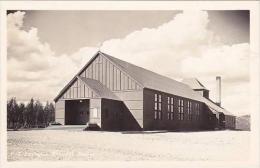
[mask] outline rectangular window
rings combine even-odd
[[[167,111],[170,111],[170,97],[167,97]]]
[[[197,110],[198,116],[198,120],[200,120],[200,104],[198,104]]]
[[[167,97],[167,119],[170,120],[170,97]]]
[[[190,101],[186,102],[188,103],[187,106],[188,106],[187,109],[188,120],[192,120],[192,102]]]
[[[195,120],[199,120],[200,116],[200,105],[198,103],[194,103],[194,114],[195,118],[194,116]]]
[[[181,120],[184,120],[184,100],[181,100]]]
[[[160,94],[155,94],[154,97],[154,119],[157,120],[161,120],[162,118],[162,99]]]
[[[167,103],[167,119],[169,120],[173,120],[174,118],[174,98],[172,97],[168,97],[167,100],[168,98]]]
[[[179,113],[178,118],[180,120],[184,120],[184,104],[182,99],[179,99],[178,102],[178,115]]]

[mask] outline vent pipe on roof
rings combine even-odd
[[[216,78],[216,104],[220,106],[221,106],[221,78],[222,77],[218,76]]]

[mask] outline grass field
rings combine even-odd
[[[60,160],[67,161],[65,160],[106,161],[136,161],[143,160],[166,161],[200,161],[207,160],[211,161],[234,160],[246,160],[249,156],[250,132],[244,131],[222,131],[200,132],[158,132],[134,133],[82,131],[79,129],[68,129],[64,130],[55,129],[51,130],[8,131],[8,161],[27,161],[31,160],[36,161],[45,160],[52,161]]]

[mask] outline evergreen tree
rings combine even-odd
[[[24,124],[24,119],[25,107],[24,103],[20,103],[18,106],[18,128],[22,127]]]
[[[16,98],[12,98],[8,101],[7,106],[7,127],[10,128],[15,128],[17,127],[18,117],[19,117],[18,115],[18,111],[19,107],[16,101]]]
[[[27,115],[26,114],[27,118],[27,123],[28,127],[32,127],[35,123],[35,117],[34,110],[35,112],[34,105],[34,99],[32,98],[29,103],[28,103],[26,107],[26,111]]]
[[[50,111],[50,117],[49,122],[51,122],[55,121],[55,108],[53,104],[54,103],[50,103],[49,107]]]
[[[49,123],[55,120],[55,109],[53,103],[50,103],[48,101],[44,107],[41,102],[39,100],[35,101],[32,97],[30,101],[26,106],[24,103],[17,104],[16,98],[11,98],[7,103],[7,127],[10,129],[17,129],[22,127],[25,128],[29,128],[42,126],[46,127],[50,124]]]

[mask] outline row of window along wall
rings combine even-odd
[[[162,95],[160,94],[154,94],[154,119],[157,120],[167,119],[168,120],[184,120],[184,114],[185,112],[186,120],[198,120],[200,119],[201,111],[201,105],[197,102],[185,99],[185,100],[179,97],[167,96],[167,105],[166,112],[167,116],[165,117],[163,117],[162,108]],[[184,106],[185,102],[187,104],[186,106],[186,110],[184,110]]]

